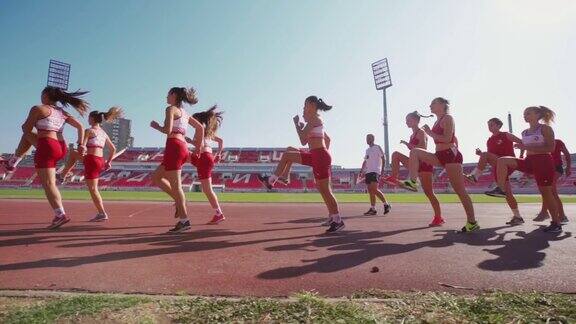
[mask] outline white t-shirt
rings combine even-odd
[[[365,159],[366,162],[365,167],[365,173],[372,173],[374,172],[380,175],[382,168],[382,158],[384,157],[384,153],[382,149],[379,145],[373,145],[366,150]]]

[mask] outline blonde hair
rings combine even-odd
[[[551,109],[544,106],[532,106],[525,109],[534,111],[539,115],[539,119],[544,121],[544,123],[548,125],[552,122],[554,122],[555,117],[555,113]]]
[[[107,112],[103,112],[95,111],[90,112],[89,117],[92,117],[97,123],[108,122],[114,121],[114,120],[123,116],[123,112],[122,108],[114,106],[113,105]]]

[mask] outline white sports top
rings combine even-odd
[[[324,129],[323,124],[320,125],[313,128],[309,131],[308,138],[323,138],[324,136]]]
[[[206,138],[204,138],[203,147],[202,145],[201,152],[213,153],[212,147],[211,147],[208,139]]]
[[[179,108],[181,115],[179,118],[174,118],[171,133],[174,134],[179,134],[186,135],[186,133],[188,126],[189,116],[188,112],[184,109],[183,108]]]
[[[49,131],[62,132],[65,123],[68,117],[64,112],[61,107],[56,107],[50,106],[50,113],[47,117],[37,120],[35,126],[37,130],[42,131]]]
[[[529,129],[524,130],[522,133],[522,143],[525,145],[543,145],[545,144],[545,140],[541,130],[542,126],[540,125],[538,128],[532,131]]]
[[[105,143],[108,136],[105,131],[101,128],[92,128],[90,129],[94,132],[95,136],[89,138],[87,142],[87,147],[90,148],[104,148]]]

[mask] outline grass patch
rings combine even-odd
[[[229,203],[234,202],[275,203],[318,203],[322,202],[321,196],[317,193],[219,193],[218,195],[221,202]],[[170,201],[169,197],[163,192],[110,191],[103,191],[102,195],[105,200],[114,201]],[[11,198],[26,198],[45,199],[44,192],[39,189],[0,189],[0,198],[8,199]],[[393,203],[428,203],[427,198],[423,194],[407,193],[390,193],[385,195],[389,201]],[[336,196],[339,202],[344,203],[363,203],[368,201],[368,195],[359,193],[337,193]],[[70,200],[90,200],[90,196],[88,192],[84,190],[62,190],[63,199]],[[491,197],[481,194],[471,194],[472,200],[476,203],[503,203],[502,199]],[[539,203],[541,200],[539,195],[518,195],[517,200],[521,203]],[[453,194],[437,194],[441,203],[459,203],[458,197]],[[203,193],[189,192],[186,195],[188,200],[194,202],[206,202],[207,200]],[[562,196],[562,200],[567,203],[576,203],[576,196],[572,195]]]
[[[0,323],[100,322],[153,323],[157,322],[198,323],[256,322],[261,323],[370,323],[393,322],[418,323],[516,323],[549,322],[565,323],[576,322],[576,296],[564,294],[528,292],[515,293],[507,292],[480,293],[476,295],[460,295],[444,292],[397,292],[373,290],[352,295],[348,298],[330,299],[323,298],[313,293],[300,293],[289,299],[265,298],[242,298],[234,299],[180,296],[166,299],[157,296],[141,297],[121,295],[80,294],[76,296],[60,298],[48,297],[39,302],[33,298],[28,302],[10,303],[0,315]],[[6,303],[5,297],[0,302]]]

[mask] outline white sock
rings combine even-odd
[[[342,222],[341,218],[339,214],[334,214],[330,216],[333,222],[339,223]]]
[[[22,157],[13,156],[13,157],[9,160],[8,165],[12,167],[16,167],[20,162],[22,159]]]
[[[512,209],[512,210],[514,217],[518,218],[522,218],[521,217],[520,213],[518,209]]]
[[[273,174],[269,177],[268,181],[270,185],[274,185],[278,178],[278,176],[274,174]]]
[[[480,171],[477,167],[473,170],[472,175],[474,175],[476,178],[477,179],[481,176],[482,172],[483,171]]]
[[[63,207],[62,208],[58,208],[54,209],[55,216],[57,217],[61,217],[65,215],[65,211]]]

